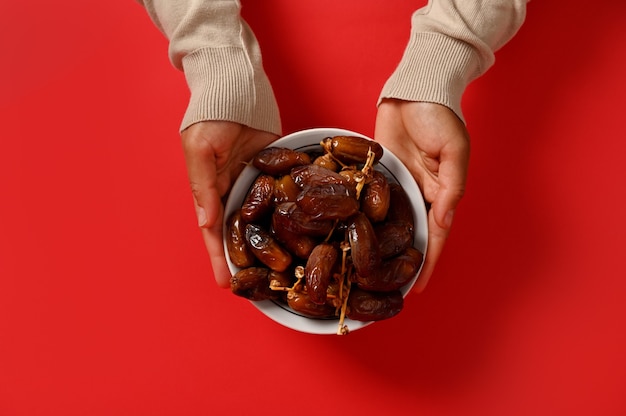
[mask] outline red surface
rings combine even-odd
[[[626,148],[623,123],[626,59],[623,25],[625,3],[615,0],[592,9],[585,3],[530,2],[527,22],[514,40],[498,53],[495,68],[469,88],[463,104],[474,144],[467,193],[457,213],[453,233],[426,292],[408,297],[405,310],[397,317],[342,337],[305,335],[277,326],[240,299],[215,287],[194,215],[177,130],[188,95],[183,77],[167,62],[167,43],[140,6],[131,1],[87,2],[1,2],[0,7],[0,311],[0,415],[11,416],[255,414],[261,409],[302,414],[487,415],[626,415],[626,274],[624,269]],[[377,93],[400,56],[407,38],[410,11],[425,2],[397,1],[392,8],[376,1],[335,1],[299,2],[244,1],[245,14],[259,37],[282,110],[285,132],[313,126],[340,126],[372,135]]]

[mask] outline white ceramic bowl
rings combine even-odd
[[[403,163],[390,151],[383,147],[385,153],[375,168],[385,174],[389,180],[400,184],[406,192],[411,200],[415,222],[415,232],[414,247],[425,254],[427,246],[427,213],[422,194],[416,182]],[[302,332],[314,334],[336,334],[338,327],[338,319],[320,319],[303,316],[278,302],[267,300],[250,302],[268,317],[278,323],[289,328]],[[314,128],[293,133],[285,136],[274,142],[269,146],[284,147],[299,150],[321,150],[320,142],[323,138],[331,136],[349,135],[369,138],[361,134],[344,129],[330,128]],[[224,216],[225,221],[236,209],[240,208],[252,184],[260,172],[249,163],[235,182],[232,188],[226,204]],[[351,320],[346,318],[344,322],[351,333],[372,323]],[[412,281],[401,289],[402,293],[406,296],[419,277],[421,266],[419,271]],[[237,273],[240,269],[231,263],[226,254],[228,264],[231,274]],[[227,228],[224,223],[224,250],[228,253],[226,245]]]

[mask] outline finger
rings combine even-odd
[[[465,192],[469,159],[469,145],[465,142],[459,142],[452,150],[446,149],[442,151],[437,181],[439,182],[439,186],[432,204],[432,209],[437,226],[448,229],[451,227],[454,213]]]
[[[213,148],[209,142],[202,137],[193,136],[183,136],[183,145],[189,179],[197,214],[198,221],[210,260],[216,282],[219,287],[228,287],[230,276],[224,253],[222,232],[223,208],[217,182],[217,174],[216,159]]]
[[[201,211],[198,215],[198,219],[205,245],[210,258],[211,264],[216,282],[219,287],[229,287],[230,272],[227,266],[223,244],[222,224],[223,222],[223,208],[218,190],[213,187],[208,189],[191,179],[192,183],[192,189],[196,206]],[[212,181],[203,181],[209,186]],[[198,174],[197,172],[190,173],[190,175]],[[204,212],[204,219],[202,216]]]
[[[430,210],[428,216],[429,231],[426,255],[423,267],[417,280],[412,290],[420,294],[425,288],[429,281],[433,273],[442,251],[449,233],[449,229],[440,227],[435,220],[433,210]]]
[[[211,206],[209,211],[215,211],[215,219],[210,227],[205,225],[201,229],[206,248],[208,253],[216,282],[219,287],[229,287],[230,276],[230,272],[227,265],[223,243],[223,208],[216,190],[212,190],[208,193],[215,193],[213,200],[208,202]]]
[[[209,142],[202,138],[195,136],[183,136],[183,145],[189,181],[195,204],[199,227],[212,227],[218,222],[221,208],[221,202],[217,184],[216,160],[212,147]]]
[[[201,229],[206,248],[209,255],[215,281],[219,287],[226,288],[230,286],[230,279],[231,275],[226,261],[224,248],[223,247],[223,240],[222,227],[221,222],[214,227]]]

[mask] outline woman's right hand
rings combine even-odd
[[[229,287],[230,275],[225,256],[222,229],[224,211],[223,200],[228,194],[234,182],[247,163],[262,149],[277,139],[278,135],[253,129],[237,123],[225,121],[203,121],[191,125],[181,133],[181,138],[188,172],[188,176],[195,205],[198,222],[210,259],[216,282],[221,287]]]

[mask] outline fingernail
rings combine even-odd
[[[196,206],[196,211],[198,222],[199,227],[204,227],[207,223],[207,218],[206,211],[201,207],[197,205]]]
[[[446,228],[450,228],[451,227],[454,215],[454,210],[449,210],[446,214],[444,218],[444,225]]]

